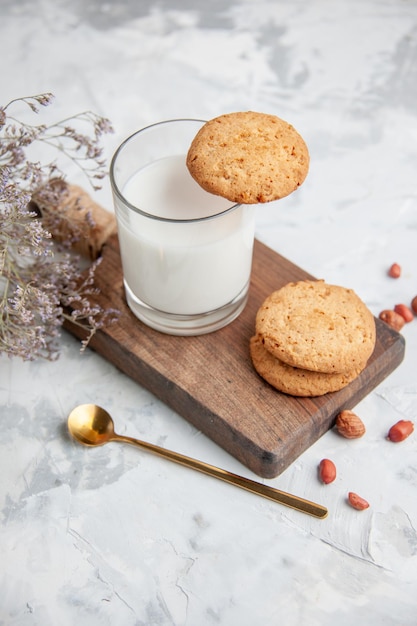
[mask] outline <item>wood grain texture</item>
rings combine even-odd
[[[404,357],[405,343],[403,337],[376,318],[377,338],[375,350],[366,368],[357,379],[340,391],[315,398],[296,398],[278,392],[261,379],[253,369],[249,353],[249,340],[253,333],[257,310],[267,295],[290,281],[314,278],[309,274],[258,241],[255,241],[252,276],[248,304],[239,318],[223,329],[210,334],[197,337],[179,337],[162,334],[145,326],[128,309],[124,295],[123,281],[117,235],[109,239],[103,251],[103,260],[96,273],[96,283],[101,292],[95,298],[102,306],[117,308],[120,312],[120,318],[116,324],[97,332],[90,346],[126,374],[155,395],[259,476],[270,478],[277,476],[333,425],[337,413],[342,409],[351,409],[395,369]],[[81,338],[82,332],[76,325],[67,324],[68,331]]]

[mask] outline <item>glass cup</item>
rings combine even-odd
[[[110,175],[117,222],[126,298],[129,308],[143,322],[156,330],[173,335],[199,335],[220,329],[235,319],[245,307],[251,274],[255,214],[254,205],[239,205],[203,190],[192,178],[186,166],[186,155],[193,139],[204,122],[200,120],[178,119],[158,123],[142,129],[125,140],[116,151],[111,162]]]

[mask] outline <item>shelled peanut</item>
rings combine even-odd
[[[403,441],[410,436],[414,429],[414,423],[408,420],[400,420],[390,428],[387,438],[392,442],[397,443]]]
[[[393,278],[399,278],[401,275],[401,266],[397,263],[393,263],[388,270],[388,275]]]
[[[368,509],[370,505],[369,502],[354,492],[349,492],[348,495],[348,501],[350,505],[354,508],[358,510],[363,510]]]
[[[414,316],[413,312],[412,311],[408,306],[402,303],[394,305],[394,311],[398,314],[404,319],[405,323],[409,323],[413,320]]]
[[[321,459],[319,466],[319,475],[320,479],[323,483],[328,484],[332,482],[336,479],[336,475],[337,473],[335,464],[329,459]]]
[[[385,309],[379,313],[379,317],[382,321],[389,325],[390,327],[399,332],[403,327],[405,325],[405,321],[403,317],[398,313],[394,310],[390,309]]]
[[[335,421],[335,428],[340,435],[348,439],[356,439],[362,437],[366,431],[365,425],[358,415],[349,409],[344,409],[337,414]],[[387,440],[397,443],[403,441],[411,435],[414,430],[414,425],[412,421],[408,420],[400,420],[388,430]],[[336,465],[332,460],[325,458],[320,461],[318,468],[318,476],[321,482],[327,485],[335,481],[337,473]],[[370,507],[369,502],[355,492],[349,491],[347,498],[348,504],[357,510],[364,510]]]
[[[336,428],[340,435],[346,438],[351,439],[360,438],[365,434],[366,430],[365,426],[363,422],[353,411],[349,410],[343,410],[337,415],[335,424]]]
[[[379,318],[398,332],[403,328],[405,324],[413,321],[415,315],[417,315],[417,294],[411,301],[410,307],[404,303],[398,303],[391,309],[385,309],[379,313]],[[402,271],[401,266],[397,263],[393,263],[388,270],[387,274],[392,278],[396,279],[400,278]]]

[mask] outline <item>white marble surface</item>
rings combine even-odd
[[[385,439],[388,428],[399,419],[417,419],[417,319],[402,330],[408,346],[402,365],[355,408],[368,426],[364,439],[348,442],[330,431],[270,484],[329,506],[329,517],[322,522],[117,443],[94,450],[75,445],[66,434],[66,416],[77,403],[98,402],[115,415],[117,429],[253,478],[257,477],[152,396],[91,351],[80,357],[78,341],[67,335],[62,338],[62,356],[57,362],[23,362],[0,357],[0,624],[6,626],[153,626],[250,626],[261,624],[324,626],[349,625],[414,626],[417,622],[417,436],[395,446]],[[182,116],[209,118],[228,111],[250,109],[274,113],[293,123],[304,136],[311,150],[311,170],[304,187],[288,199],[260,208],[257,214],[257,237],[317,277],[355,288],[374,313],[417,295],[417,3],[413,0],[270,0],[160,1],[0,0],[1,104],[15,97],[50,91],[55,94],[54,119],[89,108],[110,118],[117,132],[106,140],[107,157],[127,134],[151,122]],[[315,468],[322,457],[331,457],[338,465],[338,478],[332,485],[319,485]],[[344,502],[348,490],[356,491],[372,503],[368,511],[356,512]],[[394,282],[385,273],[394,260],[403,266],[403,278]],[[108,182],[97,198],[111,210]]]

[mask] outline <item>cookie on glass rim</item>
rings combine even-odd
[[[291,124],[271,114],[248,111],[224,114],[205,123],[194,138],[189,149],[186,161],[190,174],[202,188],[209,192],[223,197],[235,203],[246,204],[264,203],[280,199],[292,193],[305,181],[309,167],[309,152],[304,140]]]

